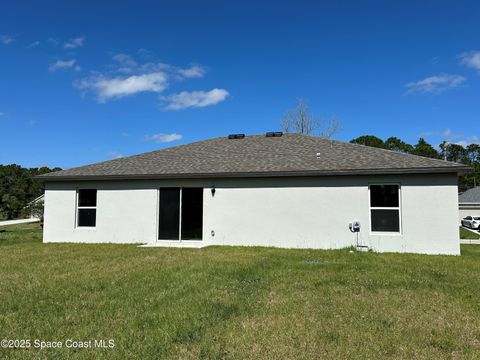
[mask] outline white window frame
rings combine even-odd
[[[90,188],[77,188],[76,191],[76,196],[75,217],[75,228],[80,229],[96,229],[97,225],[97,212],[96,210],[95,217],[95,226],[81,226],[78,224],[79,210],[82,209],[93,209],[97,210],[98,202],[98,189],[89,187]],[[96,191],[97,201],[97,205],[95,206],[79,206],[79,194],[80,190],[94,190]]]
[[[369,215],[369,229],[371,235],[382,235],[397,236],[402,235],[402,200],[401,191],[402,191],[400,183],[368,183],[368,193]],[[381,185],[394,185],[398,187],[398,207],[371,207],[371,186],[377,186]],[[398,210],[399,222],[399,231],[372,231],[372,210]]]
[[[205,187],[201,186],[162,186],[157,189],[157,209],[156,214],[157,212],[157,216],[156,224],[157,222],[156,231],[156,241],[163,243],[170,241],[170,242],[203,243],[204,241],[203,237],[204,221],[204,213],[202,208],[202,238],[193,240],[185,240],[181,238],[182,232],[181,234],[182,228],[182,218],[183,188],[201,188],[203,196],[205,192]],[[159,239],[160,211],[160,193],[162,188],[180,188],[179,195],[179,225],[178,223],[179,231],[179,239]],[[204,199],[202,199],[202,207],[204,206]]]

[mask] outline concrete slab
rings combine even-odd
[[[14,225],[18,224],[29,223],[38,222],[41,220],[37,219],[17,219],[19,220],[14,220],[0,221],[0,226]]]

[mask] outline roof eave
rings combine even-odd
[[[116,175],[57,175],[53,176],[43,175],[36,176],[35,179],[44,182],[79,181],[100,180],[104,181],[109,180],[147,180],[170,179],[187,179],[210,178],[257,178],[262,177],[266,178],[271,177],[300,177],[323,176],[341,176],[364,175],[395,175],[408,174],[455,173],[460,174],[471,173],[472,169],[467,166],[459,166],[457,167],[442,167],[393,169],[355,169],[341,170],[319,171],[312,170],[300,171],[288,171],[250,172],[235,172],[213,173],[189,173],[167,174],[138,174]]]

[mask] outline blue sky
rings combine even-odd
[[[237,132],[252,134],[280,129],[281,118],[298,97],[306,99],[315,115],[327,118],[334,115],[342,121],[343,129],[334,136],[338,140],[348,140],[367,133],[382,137],[397,136],[413,144],[421,135],[434,144],[447,140],[464,144],[479,141],[480,87],[480,5],[477,1],[171,1],[13,1],[5,0],[0,6],[0,164],[16,163],[27,167],[46,166],[71,167]]]

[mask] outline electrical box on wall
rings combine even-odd
[[[360,232],[361,226],[360,222],[356,220],[350,223],[349,222],[349,227],[350,231],[355,232]]]

